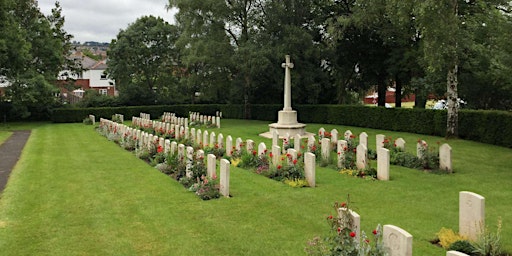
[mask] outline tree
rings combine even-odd
[[[175,43],[179,35],[176,27],[167,23],[161,18],[157,18],[153,16],[145,16],[138,19],[126,29],[119,32],[116,39],[112,40],[108,54],[109,58],[108,66],[108,72],[111,77],[117,81],[117,88],[119,89],[121,101],[127,104],[148,104],[178,102],[181,100],[177,88],[177,77],[180,73],[179,65],[180,59],[179,51],[175,48]]]
[[[62,29],[65,19],[61,15],[62,10],[57,2],[51,16],[45,17],[40,11],[35,0],[12,1],[8,0],[0,2],[0,13],[2,17],[0,23],[2,36],[0,40],[0,73],[12,83],[6,90],[5,100],[12,104],[12,115],[24,118],[31,116],[47,116],[51,108],[57,105],[57,88],[51,83],[56,79],[58,72],[62,69],[69,44],[70,36]]]

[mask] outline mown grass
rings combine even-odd
[[[4,255],[301,255],[308,239],[328,232],[325,216],[333,213],[331,205],[336,201],[343,201],[349,193],[356,211],[361,215],[362,229],[370,232],[378,223],[397,225],[414,235],[414,255],[444,255],[443,249],[431,245],[429,241],[442,226],[458,231],[458,192],[464,190],[476,192],[486,197],[486,223],[493,231],[500,215],[503,221],[502,239],[508,251],[512,251],[512,242],[511,183],[512,149],[459,140],[449,141],[453,151],[455,173],[450,175],[437,175],[395,166],[391,167],[391,180],[387,182],[369,181],[341,175],[332,169],[317,167],[317,188],[295,189],[242,169],[232,167],[230,183],[232,198],[208,201],[202,201],[175,181],[158,172],[133,155],[97,134],[91,127],[80,124],[48,124],[35,127],[0,201],[0,247]],[[222,129],[210,129],[218,133],[269,144],[270,140],[256,136],[268,130],[267,122],[239,120],[222,120]],[[370,136],[370,149],[375,147],[375,134],[380,133],[395,137],[403,137],[408,143],[407,148],[413,153],[415,141],[420,137],[434,146],[437,141],[444,142],[443,138],[376,130],[315,124],[308,124],[307,131],[315,132],[322,126],[328,130],[335,128],[342,134],[347,128],[357,134],[365,130]]]

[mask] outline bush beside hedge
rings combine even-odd
[[[320,123],[353,126],[440,136],[445,136],[446,128],[446,111],[423,109],[385,108],[345,105],[298,105],[293,107],[298,111],[298,120],[303,123]],[[210,104],[208,105],[181,105],[159,106],[144,106],[105,108],[86,108],[76,109],[64,108],[55,110],[52,118],[54,122],[80,122],[90,114],[95,115],[97,119],[102,118],[110,119],[113,114],[123,114],[127,120],[134,116],[139,116],[140,112],[149,113],[154,118],[158,118],[165,112],[173,112],[180,116],[187,116],[189,111],[198,112],[208,115],[215,115],[216,111],[223,111],[223,118],[244,119],[246,114],[242,104]],[[512,114],[504,111],[484,111],[462,110],[459,113],[459,137],[465,139],[512,148]],[[277,112],[282,109],[282,105],[251,105],[249,111],[251,119],[273,122],[277,121]]]

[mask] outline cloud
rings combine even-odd
[[[64,29],[70,34],[74,36],[73,40],[81,42],[91,41],[104,42],[109,42],[116,37],[121,29],[125,29],[138,18],[151,15],[162,18],[170,23],[174,23],[174,14],[178,11],[174,9],[167,11],[165,7],[168,2],[167,0],[94,0],[83,1],[61,0],[60,3],[63,10],[62,12],[65,18],[65,22]],[[43,14],[47,15],[51,14],[51,10],[55,5],[55,0],[39,0],[38,4]]]

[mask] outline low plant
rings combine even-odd
[[[478,235],[476,242],[472,244],[475,248],[475,252],[483,256],[499,256],[504,255],[502,248],[501,233],[502,223],[501,218],[498,221],[497,229],[496,233],[489,231],[489,229],[481,225],[480,230],[479,237]]]
[[[439,239],[439,243],[444,249],[448,249],[454,242],[462,240],[467,240],[467,238],[455,232],[451,229],[446,228],[442,227],[440,231],[436,234],[438,239]]]
[[[372,231],[373,237],[373,241],[368,237],[364,231],[359,234],[356,234],[354,224],[350,214],[349,201],[347,198],[347,202],[341,203],[336,202],[334,205],[335,216],[329,215],[326,219],[330,226],[329,234],[324,237],[316,237],[308,241],[305,251],[308,255],[332,255],[355,256],[374,256],[387,255],[384,249],[382,237],[382,228],[380,224]],[[344,209],[343,211],[339,211],[340,207]],[[356,238],[359,236],[359,240]]]
[[[475,248],[471,243],[470,241],[466,240],[458,240],[454,242],[446,249],[449,251],[451,250],[461,252],[471,256],[477,256],[480,254],[475,253]]]
[[[219,185],[217,179],[215,175],[211,178],[206,177],[208,176],[202,175],[201,177],[196,178],[197,182],[192,185],[189,189],[191,191],[195,192],[200,198],[204,200],[208,200],[218,198],[220,197]]]
[[[92,120],[88,117],[87,117],[83,119],[82,123],[85,125],[91,125],[93,124]]]

